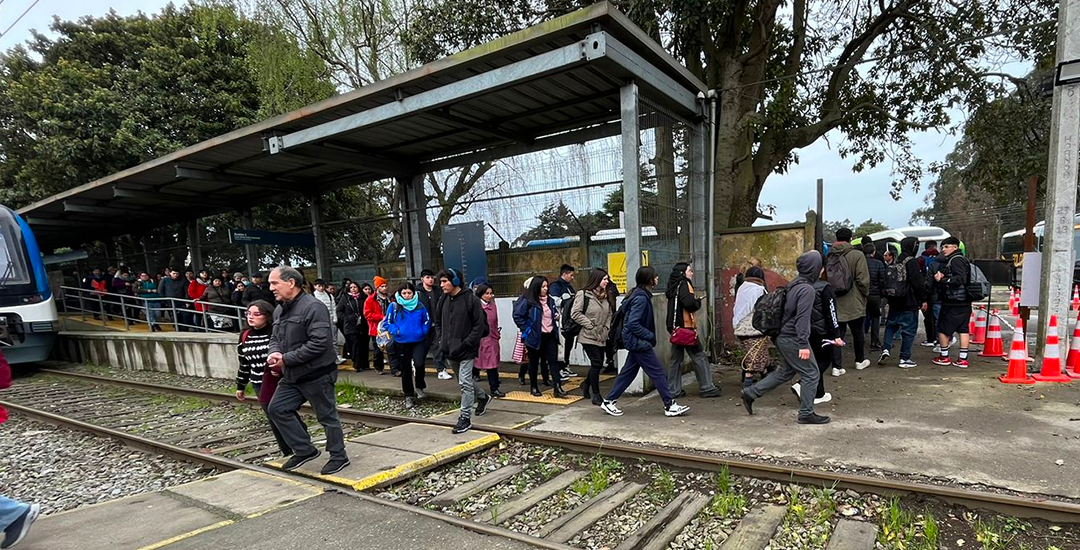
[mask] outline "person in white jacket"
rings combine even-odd
[[[333,293],[328,292],[325,282],[321,279],[316,279],[313,284],[314,288],[313,296],[324,304],[328,308],[331,319],[331,326],[334,327],[335,337],[334,339],[335,349],[337,349],[337,343],[339,339],[337,326],[336,299]],[[337,352],[337,364],[341,365],[345,361],[340,352]]]
[[[767,293],[764,271],[759,267],[750,267],[746,272],[743,282],[738,288],[733,312],[732,323],[744,354],[742,363],[743,375],[743,386],[747,387],[753,384],[756,379],[763,377],[772,360],[769,354],[769,339],[754,329],[750,324],[755,305],[759,298]]]

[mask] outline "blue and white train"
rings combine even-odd
[[[46,360],[55,341],[59,326],[57,310],[47,277],[42,256],[33,233],[27,223],[16,212],[0,204],[0,351],[11,364]]]

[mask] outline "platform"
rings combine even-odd
[[[333,475],[321,475],[320,470],[329,458],[327,453],[295,470],[296,473],[356,490],[380,487],[399,482],[436,467],[461,458],[497,443],[501,438],[496,434],[479,431],[474,429],[462,434],[452,434],[449,427],[409,423],[347,440],[345,446],[351,465]],[[268,467],[281,468],[281,460],[266,463]]]

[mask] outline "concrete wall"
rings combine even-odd
[[[800,254],[814,247],[814,220],[812,212],[807,214],[808,222],[801,223],[733,229],[719,232],[715,240],[717,258],[716,262],[719,302],[714,304],[720,313],[719,323],[723,340],[726,344],[738,343],[733,333],[732,318],[735,299],[736,279],[744,264],[752,257],[760,258],[766,273],[766,285],[770,290],[783,285],[796,276],[795,261]]]
[[[235,378],[237,367],[236,347],[239,336],[232,334],[214,334],[158,333],[92,332],[80,332],[62,331],[52,353],[56,360],[106,365],[119,369],[167,372],[191,376],[230,379]]]

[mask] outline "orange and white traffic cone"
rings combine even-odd
[[[1078,317],[1078,322],[1074,329],[1066,360],[1066,375],[1073,379],[1080,379],[1080,317]]]
[[[1018,318],[1016,324],[1016,328],[1014,331],[1007,372],[1005,375],[999,376],[999,380],[1003,383],[1014,384],[1033,384],[1036,382],[1027,374],[1027,350],[1026,339],[1024,333],[1022,320]]]
[[[997,315],[997,310],[993,310],[990,315],[986,341],[983,350],[977,355],[985,357],[1004,357],[1003,345],[1000,321]]]
[[[976,322],[977,320],[977,315],[975,310],[973,310],[969,318],[969,334],[974,336]]]
[[[980,308],[972,332],[971,343],[981,345],[985,343],[987,335],[987,324],[986,311]]]
[[[1071,303],[1071,311],[1080,311],[1080,285],[1074,285],[1074,291]]]
[[[1020,290],[1016,289],[1013,294],[1013,297],[1010,303],[1010,314],[1014,316],[1019,315],[1020,295]]]
[[[1066,383],[1071,382],[1071,378],[1062,373],[1060,357],[1060,345],[1058,336],[1057,317],[1051,314],[1047,336],[1047,340],[1040,373],[1032,377],[1039,382],[1053,382]]]

